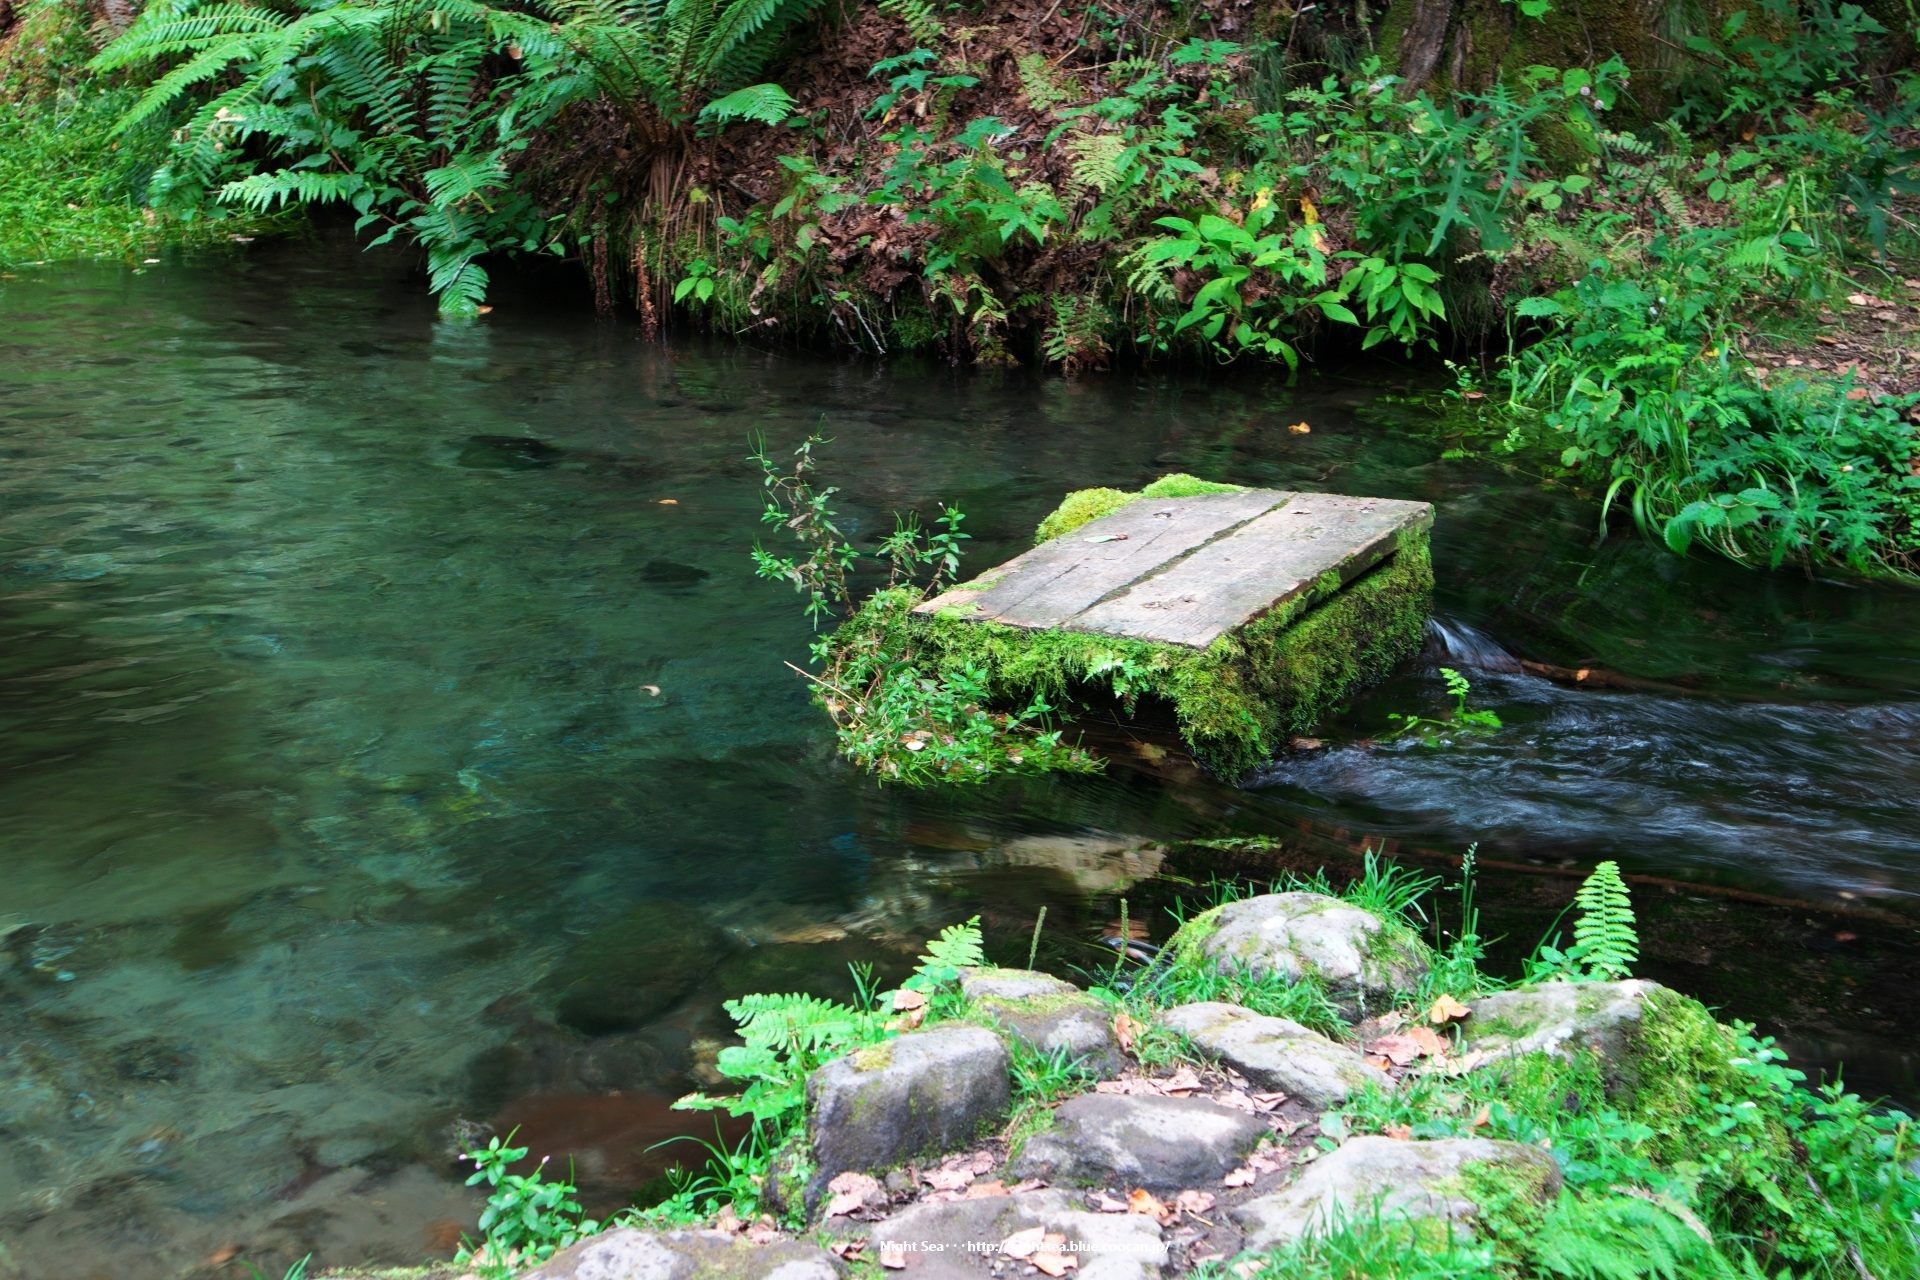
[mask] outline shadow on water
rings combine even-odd
[[[388,261],[325,248],[258,252],[225,269],[49,269],[0,284],[0,993],[0,1265],[26,1277],[240,1275],[240,1263],[404,1261],[450,1247],[477,1210],[453,1154],[491,1126],[580,1169],[596,1207],[616,1204],[660,1168],[652,1148],[682,1120],[664,1100],[713,1082],[728,995],[779,988],[844,994],[849,960],[898,976],[939,926],[979,912],[996,958],[1023,961],[1035,912],[1048,907],[1047,963],[1092,966],[1123,895],[1157,938],[1173,895],[1206,876],[1352,867],[1365,846],[1444,872],[1476,840],[1501,963],[1514,969],[1595,859],[1615,857],[1635,876],[1649,972],[1779,1031],[1813,1064],[1847,1063],[1853,1084],[1913,1095],[1912,901],[1920,886],[1920,596],[1671,558],[1630,537],[1596,541],[1588,505],[1474,462],[1452,461],[1387,399],[1400,373],[1282,383],[1255,377],[1053,377],[800,359],[694,343],[653,348],[508,282],[486,323],[451,327]],[[954,793],[884,791],[836,762],[829,730],[785,667],[809,639],[792,598],[752,576],[759,493],[745,441],[794,442],[824,422],[845,528],[869,544],[891,529],[891,510],[963,505],[976,566],[1011,556],[1064,489],[1184,471],[1247,483],[1433,500],[1441,618],[1429,653],[1318,729],[1324,748],[1285,755],[1243,789],[1202,778],[1152,726],[1083,725],[1114,763],[1100,778],[1017,780]],[[1441,710],[1440,664],[1463,668],[1506,729],[1447,749],[1382,739],[1389,713]],[[1184,840],[1272,836],[1269,850],[1200,850]]]

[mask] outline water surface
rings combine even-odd
[[[1437,870],[1477,840],[1507,962],[1529,946],[1595,859],[1617,857],[1639,881],[1650,973],[1706,994],[1874,1088],[1912,1091],[1911,901],[1920,890],[1920,595],[1674,559],[1627,535],[1596,543],[1590,507],[1482,463],[1444,461],[1414,414],[1378,400],[1401,375],[1057,378],[806,358],[703,345],[650,346],[527,283],[479,325],[445,326],[401,266],[326,248],[265,250],[235,267],[45,269],[0,282],[0,1277],[240,1275],[239,1260],[404,1261],[450,1245],[475,1211],[449,1156],[476,1132],[515,1125],[578,1166],[600,1204],[617,1203],[661,1164],[645,1147],[685,1125],[664,1101],[706,1078],[725,1031],[717,1000],[752,988],[835,988],[853,958],[898,971],[928,932],[979,911],[1000,959],[1021,959],[1035,911],[1049,906],[1051,961],[1087,962],[1123,894],[1151,903],[1215,869],[1255,876],[1346,859],[1381,844]],[[979,567],[1015,553],[1065,488],[1137,484],[1164,472],[1435,501],[1440,623],[1428,654],[1324,727],[1325,749],[1286,757],[1238,790],[1198,776],[1149,733],[1090,727],[1115,760],[1107,775],[918,794],[882,789],[836,762],[827,727],[789,671],[809,637],[793,598],[751,576],[758,478],[742,457],[753,433],[785,447],[823,426],[848,530],[871,540],[898,510],[961,503]],[[1506,730],[1447,750],[1380,740],[1389,712],[1438,709],[1440,663],[1465,669]],[[1165,842],[1235,834],[1280,835],[1274,855],[1162,855]]]

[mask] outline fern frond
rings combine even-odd
[[[966,922],[947,927],[934,939],[930,941],[913,975],[904,985],[911,989],[929,993],[937,991],[958,981],[962,970],[979,966],[985,961],[979,915]]]
[[[773,125],[783,122],[793,112],[794,100],[780,85],[770,83],[745,87],[708,103],[699,113],[700,120],[721,123],[737,120],[744,120]]]
[[[1615,862],[1605,861],[1598,864],[1576,894],[1575,904],[1580,913],[1574,928],[1576,946],[1582,963],[1593,977],[1612,980],[1628,977],[1638,957],[1638,941],[1629,893]]]
[[[927,0],[878,0],[877,6],[881,12],[896,19],[906,26],[911,36],[920,47],[933,48],[944,34],[944,26]]]

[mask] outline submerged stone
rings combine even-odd
[[[906,1275],[916,1280],[985,1280],[987,1276],[1007,1274],[1011,1262],[1017,1275],[1030,1274],[1031,1267],[1002,1253],[1002,1244],[1036,1228],[1062,1236],[1057,1252],[1078,1262],[1077,1280],[1149,1280],[1160,1275],[1169,1258],[1161,1227],[1153,1218],[1135,1214],[1101,1214],[1078,1209],[1064,1191],[1049,1189],[1013,1194],[917,1204],[877,1224],[869,1234],[868,1255],[898,1258]]]
[[[1562,1173],[1552,1156],[1542,1149],[1519,1143],[1478,1138],[1417,1141],[1367,1136],[1355,1138],[1313,1163],[1289,1187],[1234,1208],[1229,1216],[1244,1229],[1246,1250],[1269,1250],[1347,1222],[1370,1220],[1376,1213],[1381,1220],[1437,1221],[1462,1234],[1480,1208],[1471,1197],[1477,1184],[1520,1190],[1544,1204],[1559,1194]]]
[[[1390,1091],[1393,1083],[1386,1073],[1368,1064],[1359,1050],[1333,1041],[1289,1019],[1261,1015],[1232,1003],[1206,1002],[1174,1007],[1159,1016],[1160,1025],[1185,1035],[1193,1044],[1263,1089],[1281,1091],[1316,1111],[1338,1106],[1369,1082]]]
[[[1169,943],[1183,960],[1261,976],[1273,975],[1290,982],[1317,980],[1342,1014],[1352,1021],[1389,1007],[1396,994],[1414,989],[1429,967],[1425,949],[1417,940],[1366,911],[1339,898],[1307,891],[1254,896],[1214,907],[1186,922]]]
[[[1258,1117],[1202,1099],[1094,1093],[1071,1098],[1054,1112],[1052,1128],[1033,1135],[1009,1170],[1014,1176],[1093,1185],[1168,1191],[1213,1184],[1238,1165],[1270,1130]]]
[[[634,907],[587,935],[563,959],[543,985],[557,996],[558,1021],[592,1036],[637,1029],[680,999],[707,976],[730,947],[720,930],[686,907],[662,903],[646,903]]]

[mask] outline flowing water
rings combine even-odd
[[[476,1212],[450,1155],[476,1132],[512,1127],[576,1166],[603,1208],[661,1169],[654,1143],[688,1128],[666,1100],[710,1076],[725,995],[787,986],[835,990],[850,959],[897,972],[929,932],[978,911],[1000,958],[1021,960],[1036,910],[1049,907],[1048,960],[1088,964],[1124,893],[1138,918],[1186,878],[1351,864],[1369,846],[1439,872],[1476,840],[1501,961],[1515,965],[1597,858],[1637,874],[1648,972],[1776,1029],[1813,1066],[1847,1063],[1850,1082],[1911,1098],[1920,999],[1908,990],[1920,890],[1920,594],[1677,560],[1623,534],[1596,544],[1590,507],[1479,462],[1444,461],[1413,415],[1378,398],[1392,378],[1035,377],[650,344],[526,283],[480,325],[440,325],[416,282],[387,262],[323,248],[265,250],[232,266],[40,269],[0,284],[0,1277],[239,1275],[241,1263],[404,1261],[449,1248]],[[870,539],[901,509],[962,504],[976,567],[1009,556],[1064,489],[1172,472],[1435,501],[1439,613],[1427,654],[1240,789],[1202,778],[1150,732],[1089,725],[1114,762],[1106,775],[921,793],[882,789],[836,762],[827,725],[788,669],[809,638],[793,597],[751,576],[758,478],[743,458],[753,432],[783,448],[823,424],[849,530]],[[1438,665],[1460,668],[1506,728],[1447,748],[1383,737],[1389,713],[1443,708]],[[1167,842],[1235,834],[1278,836],[1271,853],[1163,850]]]

